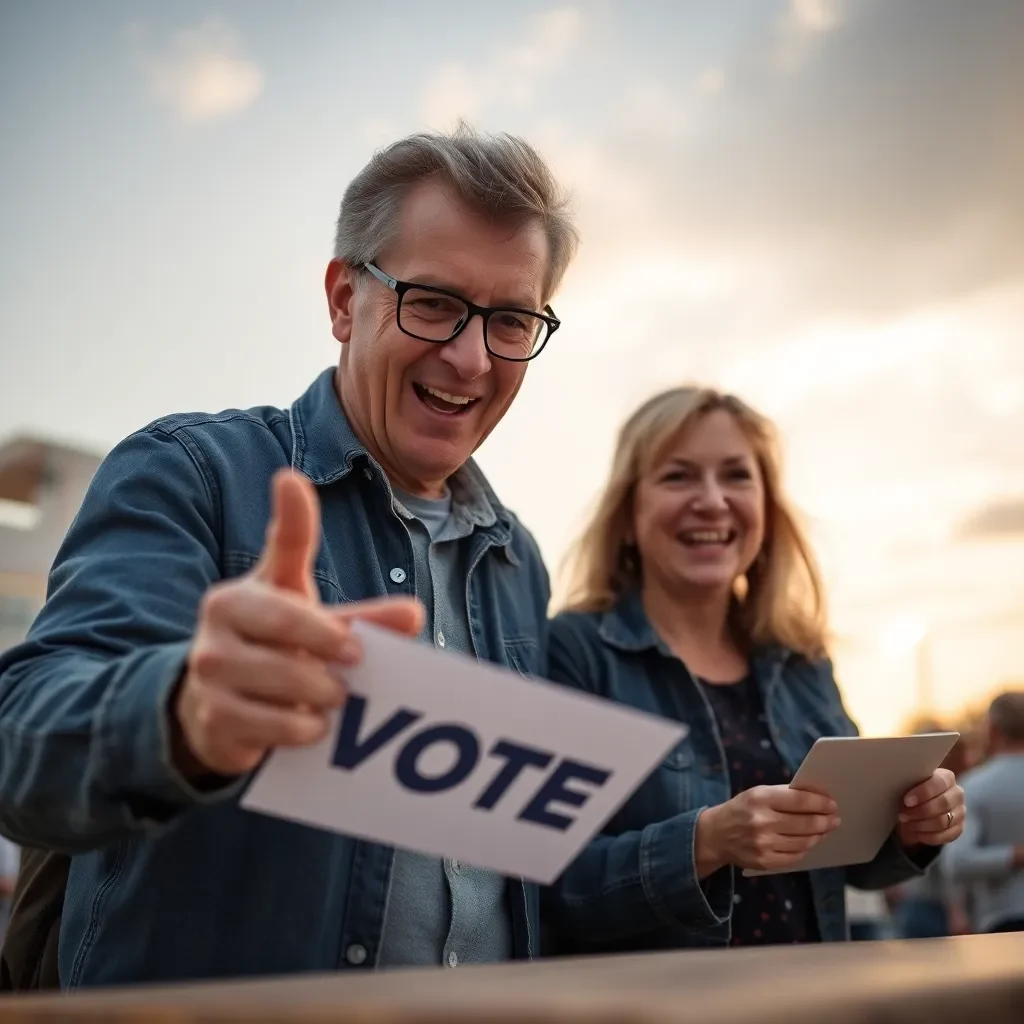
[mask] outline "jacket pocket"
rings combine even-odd
[[[259,561],[259,555],[241,551],[229,551],[224,554],[222,567],[225,577],[229,579],[241,576],[251,571]],[[313,577],[322,601],[326,604],[334,604],[345,603],[347,599],[337,581],[327,574],[320,570],[314,570]]]
[[[663,817],[667,817],[684,812],[692,807],[695,799],[695,758],[693,746],[687,735],[664,758],[657,772],[658,782],[666,799],[666,808],[671,812]]]
[[[687,730],[677,746],[667,754],[662,763],[662,767],[674,770],[687,770],[692,769],[694,762],[694,753],[692,744],[689,738],[689,729],[684,724],[683,728]]]
[[[538,665],[540,648],[537,642],[531,639],[523,637],[504,640],[505,664],[524,678],[534,678],[538,673]]]

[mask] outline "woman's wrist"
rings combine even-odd
[[[717,825],[720,807],[705,807],[696,818],[694,852],[695,868],[698,879],[703,880],[730,862],[720,845]]]

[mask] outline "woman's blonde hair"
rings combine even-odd
[[[765,539],[761,552],[737,588],[731,617],[739,640],[750,648],[777,643],[813,659],[826,654],[826,613],[823,587],[813,552],[781,487],[781,461],[776,430],[771,422],[737,397],[708,388],[684,385],[653,396],[632,414],[619,432],[610,477],[585,528],[568,553],[565,568],[568,581],[567,610],[604,611],[612,607],[623,593],[642,585],[640,560],[633,556],[628,540],[633,524],[633,502],[638,481],[663,462],[682,435],[697,419],[719,409],[729,413],[752,445],[761,472],[765,494]]]

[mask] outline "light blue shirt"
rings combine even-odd
[[[1024,754],[1002,754],[965,774],[961,780],[968,810],[962,834],[946,849],[940,862],[950,882],[965,887],[975,931],[985,932],[1010,919],[1024,919],[1024,870],[1014,865],[1014,846],[1024,844]]]
[[[502,876],[452,860],[396,849],[378,966],[443,965],[454,967],[462,963],[486,963],[508,960],[512,955],[511,923],[506,881]],[[474,655],[465,602],[467,539],[477,526],[493,522],[494,512],[483,493],[459,481],[458,474],[453,480],[454,491],[439,499],[423,499],[395,489],[396,509],[406,520],[414,548],[415,591],[427,610],[421,640],[443,650]]]

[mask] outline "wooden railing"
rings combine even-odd
[[[1020,1024],[1024,1019],[1024,936],[1010,934],[923,941],[631,955],[466,968],[323,974],[273,979],[93,991],[59,996],[32,995],[0,999],[0,1022],[17,1024],[165,1022],[169,1024],[309,1024],[329,1021],[349,1024],[432,1024],[473,1021],[510,1022],[693,1022],[703,1024],[879,1024],[968,1022],[972,1024]]]

